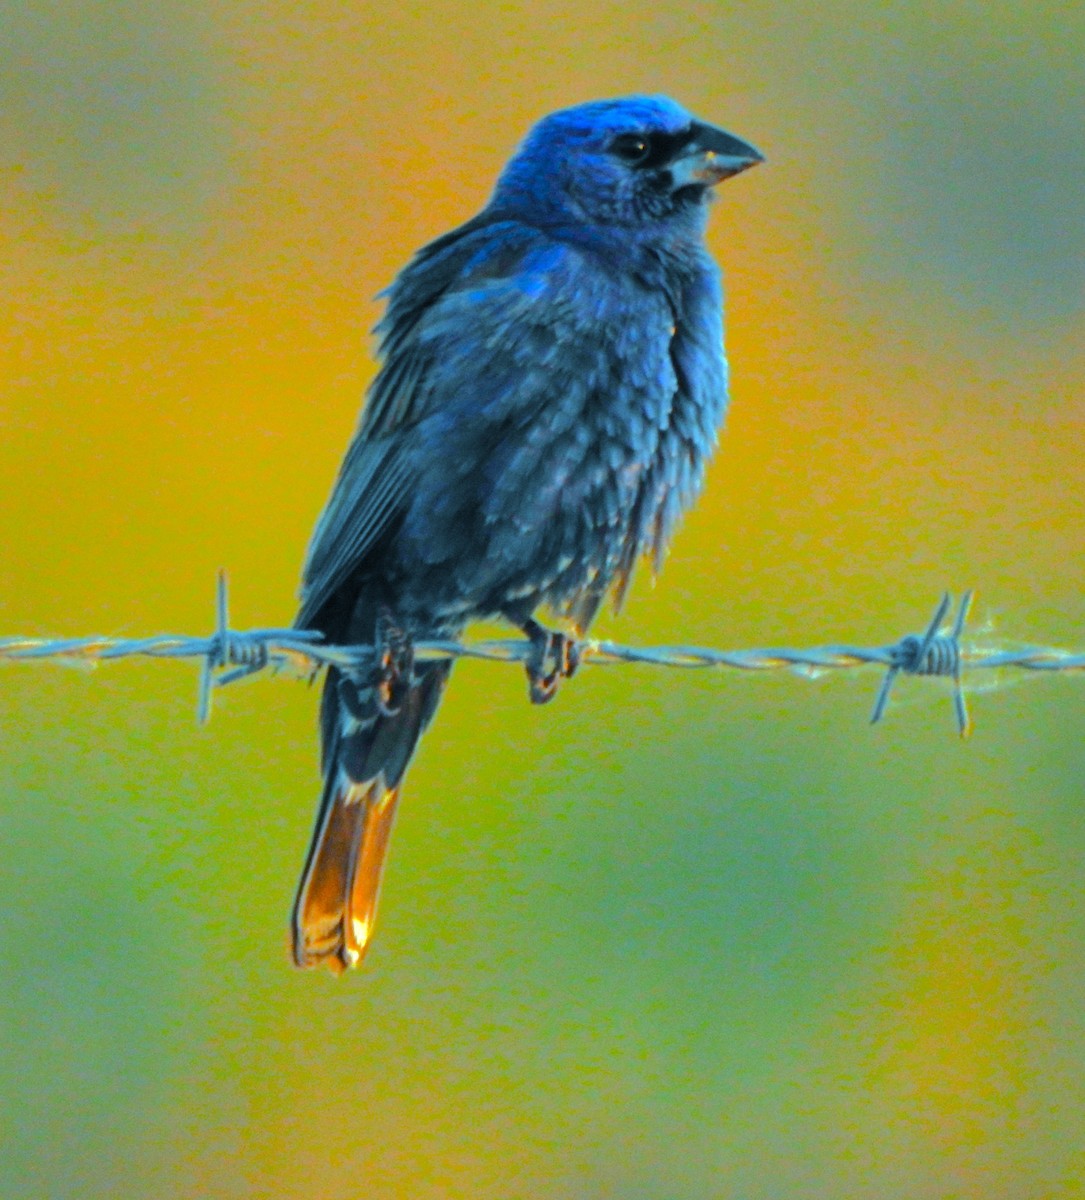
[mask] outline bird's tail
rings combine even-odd
[[[325,681],[321,717],[324,786],[313,835],[294,905],[291,923],[294,961],[301,967],[326,964],[336,973],[360,963],[372,935],[382,870],[404,773],[421,735],[433,716],[451,668],[449,661],[419,664],[397,709],[390,713],[378,703],[377,687],[359,684],[332,667]]]

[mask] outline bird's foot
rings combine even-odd
[[[525,663],[531,702],[537,704],[546,703],[554,697],[560,678],[572,678],[580,664],[580,644],[575,638],[560,631],[549,630],[531,618],[521,626],[531,643],[531,652]]]
[[[396,625],[389,610],[382,608],[377,620],[375,640],[375,663],[377,675],[375,685],[377,706],[382,715],[390,718],[399,712],[411,686],[414,666],[414,646],[410,635]]]

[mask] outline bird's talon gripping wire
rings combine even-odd
[[[383,716],[390,717],[399,712],[411,686],[414,668],[414,646],[409,634],[398,627],[387,609],[382,609],[377,621],[375,639],[376,691],[377,705]]]
[[[581,663],[581,646],[579,640],[567,635],[562,635],[562,664],[561,673],[563,677],[571,679],[576,673]]]
[[[572,678],[580,663],[580,648],[577,640],[561,631],[548,630],[533,619],[523,624],[523,631],[532,643],[531,655],[525,660],[531,703],[543,704],[553,699],[561,678]]]

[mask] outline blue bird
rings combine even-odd
[[[595,102],[553,113],[537,123],[504,170],[480,215],[421,249],[388,290],[386,312],[378,327],[382,365],[307,554],[297,628],[320,630],[330,643],[376,645],[381,668],[365,676],[329,669],[321,707],[323,794],[292,917],[293,956],[300,967],[324,963],[337,972],[360,962],[372,935],[381,873],[405,770],[449,680],[450,662],[413,663],[410,647],[414,639],[457,637],[469,621],[501,616],[526,633],[534,648],[527,666],[531,700],[543,703],[576,667],[576,645],[609,592],[620,606],[637,559],[649,553],[657,570],[676,522],[698,494],[727,404],[720,275],[703,241],[711,188],[763,159],[751,145],[692,116],[669,98],[637,96]],[[549,631],[535,619],[540,606],[567,619],[569,633]]]

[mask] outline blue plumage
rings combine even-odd
[[[719,274],[702,241],[711,187],[761,160],[758,151],[658,96],[591,103],[553,114],[537,124],[502,174],[489,204],[477,217],[421,250],[388,290],[386,315],[378,327],[383,365],[310,548],[297,624],[340,642],[384,641],[389,669],[382,680],[357,680],[330,671],[323,705],[324,797],[293,917],[295,960],[341,967],[358,962],[372,933],[380,871],[403,771],[448,679],[449,664],[410,665],[409,638],[456,635],[470,619],[503,615],[536,640],[540,655],[529,667],[534,700],[548,699],[569,661],[532,615],[542,604],[569,618],[575,632],[584,633],[608,591],[620,602],[638,556],[650,552],[658,564],[680,514],[696,497],[728,402]]]

